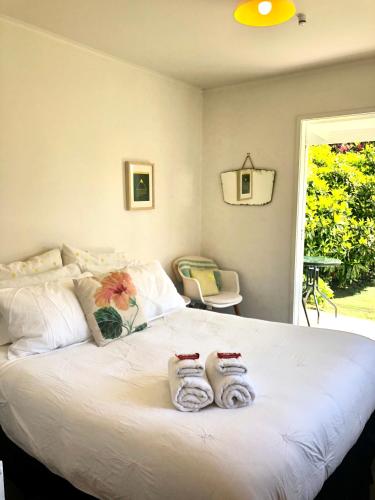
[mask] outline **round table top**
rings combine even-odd
[[[322,256],[304,256],[304,265],[310,265],[318,267],[323,267],[338,266],[342,264],[342,262],[338,259]]]

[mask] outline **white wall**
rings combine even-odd
[[[375,60],[365,62],[339,66],[241,85],[206,91],[204,95],[204,143],[202,185],[202,254],[214,257],[225,267],[239,270],[242,289],[245,299],[241,311],[247,315],[272,320],[291,321],[292,303],[292,285],[298,169],[298,117],[320,114],[324,115],[375,107]],[[276,169],[277,173],[273,200],[270,205],[262,207],[234,207],[223,203],[219,175],[221,171],[240,167],[247,151],[251,151],[255,166]]]
[[[297,117],[375,106],[375,61],[339,66],[301,74],[204,92],[204,161],[201,169],[202,139],[202,93],[197,89],[13,22],[0,19],[0,262],[22,257],[65,242],[81,247],[112,246],[145,257],[158,257],[166,266],[177,255],[200,253],[214,257],[225,267],[239,269],[245,301],[241,309],[246,315],[284,321],[290,319],[297,175]],[[275,168],[277,172],[274,199],[271,205],[263,207],[231,207],[222,202],[219,174],[222,170],[240,167],[247,151],[251,151],[257,167]],[[126,158],[155,161],[156,209],[151,211],[129,212],[124,210],[123,185],[123,162]]]
[[[199,90],[189,86],[12,22],[0,21],[0,262],[22,257],[65,242],[81,247],[110,246],[146,257],[159,258],[165,265],[180,254],[200,252],[201,220],[200,194],[202,94]],[[149,160],[155,163],[156,210],[133,212],[124,211],[123,182],[123,163],[125,159]]]

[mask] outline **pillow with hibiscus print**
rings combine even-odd
[[[137,291],[131,277],[127,272],[119,271],[114,271],[99,277],[90,277],[75,280],[75,291],[85,315],[90,329],[96,342],[99,346],[103,346],[116,339],[129,335],[146,328],[147,324],[140,304],[137,297]]]

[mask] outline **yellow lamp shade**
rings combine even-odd
[[[246,0],[239,3],[234,13],[234,17],[237,22],[247,25],[261,27],[271,26],[283,23],[292,18],[296,13],[296,8],[293,1],[289,0],[271,0],[267,1],[263,0]]]

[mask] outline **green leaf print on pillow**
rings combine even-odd
[[[115,308],[111,307],[104,307],[99,309],[94,313],[97,323],[102,334],[105,339],[113,339],[117,338],[121,336],[123,327],[122,323],[122,319],[120,315]]]

